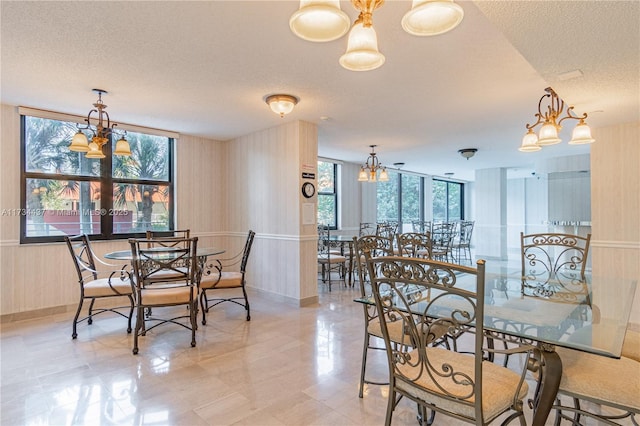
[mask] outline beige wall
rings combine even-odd
[[[612,278],[611,291],[615,292],[615,279],[640,280],[640,121],[606,128],[594,129],[594,138],[598,141],[591,146],[592,246],[592,263],[594,271]],[[637,288],[633,304],[633,309],[630,320],[634,328],[640,328],[640,289]]]
[[[190,228],[200,239],[199,245],[224,247],[230,255],[242,249],[248,229],[253,228],[257,234],[249,267],[249,285],[287,300],[296,305],[317,302],[316,267],[316,225],[301,226],[301,169],[303,164],[315,166],[317,153],[317,130],[314,124],[294,122],[228,142],[221,142],[182,134],[176,143],[176,228]],[[18,215],[0,215],[0,314],[3,320],[8,320],[76,309],[78,297],[77,281],[65,243],[19,245],[20,224]],[[20,157],[19,116],[17,107],[2,104],[0,136],[0,211],[20,208]],[[92,245],[98,255],[128,248],[126,240],[96,242]]]

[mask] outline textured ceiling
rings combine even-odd
[[[552,146],[532,155],[517,152],[526,123],[533,121],[538,100],[549,84],[579,113],[588,112],[591,126],[602,126],[640,119],[640,1],[460,1],[466,16],[459,27],[447,34],[426,39],[409,35],[400,28],[401,16],[412,6],[410,1],[388,1],[373,14],[380,48],[387,61],[380,69],[361,73],[344,70],[337,63],[346,46],[346,37],[329,43],[310,43],[297,38],[288,28],[288,18],[298,8],[298,1],[142,1],[110,2],[1,1],[1,101],[5,103],[85,115],[96,98],[91,88],[108,90],[104,100],[114,121],[225,140],[294,120],[305,120],[319,124],[319,155],[349,161],[364,162],[373,143],[383,163],[405,162],[404,170],[439,175],[454,171],[454,178],[473,180],[475,169],[499,167],[531,171],[545,157],[589,152],[589,147]],[[289,93],[301,98],[293,112],[282,120],[268,109],[262,98],[271,93]],[[457,154],[458,148],[479,148],[477,155],[468,162]],[[342,2],[342,8],[354,20],[357,14],[349,2]],[[562,75],[580,69],[582,77],[566,80]]]

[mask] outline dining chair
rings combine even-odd
[[[202,324],[206,326],[206,315],[212,307],[225,302],[232,302],[245,308],[246,312],[246,320],[250,322],[250,306],[246,290],[246,282],[245,278],[247,265],[255,235],[255,231],[249,230],[243,249],[231,257],[218,259],[213,263],[214,267],[204,272],[200,280],[200,301],[202,312]],[[243,296],[208,298],[207,292],[215,292],[215,290],[227,290],[229,289],[241,289]],[[234,270],[238,264],[240,270]]]
[[[367,235],[375,235],[377,226],[377,224],[373,222],[361,222],[359,228],[359,233],[358,235],[359,237]]]
[[[157,239],[130,239],[135,287],[137,316],[134,334],[133,354],[137,354],[139,350],[138,344],[139,336],[145,336],[147,332],[163,324],[172,323],[183,327],[191,331],[191,346],[196,347],[195,332],[197,328],[198,290],[198,262],[196,254],[198,238],[175,238],[177,245],[168,247],[161,241]],[[181,312],[176,316],[176,311],[171,308],[177,306],[185,306],[189,309],[186,315]],[[156,316],[158,310],[167,312],[167,316],[163,317]],[[146,327],[147,320],[154,323],[150,328]],[[189,319],[188,323],[184,323],[183,319]],[[150,309],[154,307],[152,315]]]
[[[452,247],[453,241],[456,235],[457,222],[439,222],[432,224],[432,230],[431,234],[432,242],[432,258],[435,259],[446,262],[450,262],[452,259]]]
[[[406,397],[418,404],[421,419],[427,419],[427,411],[444,414],[460,420],[485,425],[507,412],[503,425],[518,417],[521,425],[526,424],[523,411],[524,402],[528,389],[526,378],[527,366],[533,347],[521,347],[523,362],[518,370],[503,367],[486,360],[485,356],[502,352],[484,343],[484,296],[485,260],[478,260],[476,268],[430,260],[405,257],[367,257],[367,265],[384,338],[390,375],[390,380],[385,425],[391,425],[393,412],[401,398]],[[445,327],[468,343],[464,351],[456,352],[442,345],[434,346],[428,343],[438,327]],[[390,319],[402,323],[404,344],[392,345]]]
[[[432,239],[429,231],[423,233],[413,232],[398,234],[396,235],[398,251],[402,256],[416,257],[430,259],[432,258]]]
[[[531,296],[554,297],[557,293],[559,297],[569,294],[588,294],[585,290],[585,272],[589,253],[591,233],[584,237],[576,235],[560,233],[547,233],[525,234],[521,231],[521,258],[522,282],[521,289],[522,295]]]
[[[413,232],[418,233],[422,233],[431,232],[432,230],[432,222],[430,221],[418,220],[413,220],[412,223],[412,228]]]
[[[133,289],[129,274],[126,267],[121,268],[103,261],[95,255],[91,247],[88,235],[84,234],[73,236],[63,236],[73,260],[78,279],[80,294],[78,306],[73,320],[72,335],[73,340],[77,338],[77,324],[86,320],[90,326],[93,322],[93,316],[106,312],[113,312],[128,319],[127,334],[132,332],[132,317],[134,309]],[[94,309],[94,305],[97,299],[115,298],[116,297],[127,297],[129,301],[129,307],[106,307]],[[90,300],[90,303],[87,316],[79,320],[83,305],[85,300]],[[128,316],[119,310],[124,308],[130,309]],[[101,264],[101,269],[97,270],[97,264]]]
[[[360,283],[360,289],[361,297],[365,298],[370,294],[365,286],[367,274],[367,270],[365,262],[365,251],[369,252],[371,256],[388,256],[393,255],[392,241],[388,237],[373,235],[367,235],[359,237],[354,237],[354,249]],[[381,346],[374,345],[372,337],[382,339],[382,334],[377,310],[375,306],[369,305],[363,305],[365,325],[364,328],[364,340],[361,369],[361,375],[359,389],[359,397],[363,398],[365,384],[386,385],[388,382],[373,381],[366,379],[366,370],[368,350],[384,350],[385,348]],[[402,334],[402,330],[397,327],[391,329],[392,336],[391,340],[396,341],[403,340],[397,334]]]
[[[347,257],[333,249],[330,240],[330,230],[329,226],[323,225],[318,225],[318,248],[317,261],[321,268],[321,278],[323,283],[328,283],[329,292],[331,290],[331,271],[338,271],[344,282],[347,264]]]
[[[637,332],[627,330],[621,358],[617,359],[583,352],[578,350],[560,348],[556,349],[562,361],[562,375],[557,395],[568,397],[568,401],[563,398],[558,398],[553,408],[556,410],[556,424],[560,423],[562,419],[571,421],[573,425],[581,425],[582,417],[593,419],[604,424],[622,424],[617,422],[629,418],[634,425],[638,424],[635,416],[640,413],[640,350]],[[582,405],[586,401],[601,406],[607,407],[614,410],[590,409],[588,405]]]
[[[382,236],[391,239],[393,242],[395,239],[395,234],[397,233],[398,225],[398,221],[385,221],[377,223],[376,231],[376,235]]]
[[[177,242],[172,238],[183,239],[181,240],[190,238],[190,229],[181,229],[183,230],[165,231],[160,231],[146,230],[146,239],[150,240],[153,239],[161,239],[166,241],[162,244],[168,247],[175,246]]]
[[[471,239],[474,227],[474,221],[460,221],[459,223],[458,232],[452,243],[452,250],[455,251],[455,260],[457,263],[461,263],[462,258],[461,254],[464,255],[464,260],[468,260],[472,264],[471,252],[470,248],[471,244]]]

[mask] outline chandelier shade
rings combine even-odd
[[[294,106],[299,102],[298,98],[294,96],[285,94],[273,94],[275,95],[270,95],[265,98],[265,101],[273,112],[280,115],[281,118],[293,111]]]
[[[375,69],[383,65],[385,61],[385,56],[378,51],[377,36],[373,26],[365,27],[362,22],[353,26],[349,35],[347,50],[345,54],[340,57],[339,62],[344,68],[354,71],[366,71]]]
[[[319,42],[337,40],[349,31],[350,23],[348,15],[340,9],[340,2],[336,0],[300,0],[300,5],[298,10],[291,15],[289,22],[290,29],[293,33],[304,40]],[[339,59],[339,63],[346,69],[353,71],[367,71],[377,69],[385,63],[385,57],[378,49],[377,35],[373,25],[373,12],[384,4],[384,0],[351,0],[351,4],[360,14],[353,24],[349,33],[346,52]],[[463,20],[464,10],[452,0],[414,0],[410,11],[405,14],[401,22],[402,26],[407,33],[422,36],[442,34],[455,28]]]
[[[367,157],[366,163],[362,165],[358,175],[358,182],[376,182],[378,181],[383,182],[389,181],[389,177],[385,167],[380,163],[375,152],[375,147],[378,145],[370,145],[371,152],[368,158]],[[380,171],[379,176],[378,171]]]
[[[299,9],[291,17],[289,22],[290,28],[295,35],[305,40],[315,42],[326,42],[335,40],[347,33],[350,27],[350,20],[347,14],[340,9],[340,4],[339,0],[301,0]]]
[[[401,21],[402,27],[407,33],[418,36],[431,36],[443,34],[453,29],[459,25],[464,16],[464,10],[452,0],[414,0],[411,10],[406,13]]]
[[[574,107],[570,106],[565,110],[565,103],[550,86],[545,89],[547,93],[540,98],[538,105],[538,112],[534,115],[537,119],[536,123],[526,125],[527,132],[524,136],[519,150],[523,152],[532,152],[539,151],[542,147],[552,145],[558,144],[562,142],[559,133],[562,128],[562,122],[568,119],[579,120],[572,133],[572,137],[568,144],[572,145],[587,144],[595,142],[591,135],[591,130],[584,120],[588,117],[586,112],[581,116],[577,116],[573,111]],[[534,134],[534,130],[538,125],[542,125],[538,135]],[[543,103],[546,99],[549,103],[543,109]],[[561,117],[564,112],[565,115]]]
[[[90,111],[85,119],[86,125],[78,125],[78,131],[73,137],[68,149],[75,152],[85,152],[87,158],[101,159],[106,157],[103,151],[103,147],[109,142],[109,138],[115,134],[114,128],[118,125],[110,122],[109,114],[104,110],[108,107],[102,101],[102,94],[108,93],[101,89],[93,89],[93,91],[98,93],[98,99],[93,105],[95,109],[90,110]],[[112,154],[122,156],[131,156],[130,146],[125,137],[126,133],[125,131],[116,144],[116,149]],[[82,130],[89,130],[92,134],[91,143]],[[90,124],[97,120],[95,128]],[[97,118],[92,118],[93,113],[97,113]]]

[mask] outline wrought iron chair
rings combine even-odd
[[[224,302],[231,302],[244,307],[246,311],[246,320],[250,322],[250,306],[245,286],[246,286],[245,275],[248,261],[255,235],[255,231],[249,230],[243,249],[232,257],[219,259],[214,263],[215,267],[205,270],[200,281],[200,302],[202,310],[202,324],[206,325],[206,315],[212,307]],[[242,296],[232,297],[207,298],[207,292],[221,289],[242,289]],[[228,270],[235,268],[239,264],[239,271]]]
[[[104,312],[113,312],[128,319],[127,334],[132,332],[132,318],[134,307],[133,290],[129,275],[125,268],[118,268],[114,265],[102,261],[93,253],[88,236],[84,234],[75,236],[64,236],[66,243],[72,257],[78,278],[80,293],[80,300],[73,320],[72,335],[73,340],[77,338],[77,324],[86,320],[88,324],[92,324],[94,316]],[[128,316],[118,310],[126,307],[103,308],[93,309],[96,299],[110,298],[115,297],[127,297],[130,303]],[[79,320],[83,305],[85,300],[90,300],[90,303],[87,316]],[[100,272],[96,267],[96,262],[102,266]]]
[[[375,235],[377,227],[377,224],[372,222],[361,222],[360,225],[359,230],[359,234],[357,234],[361,237],[367,235]]]
[[[318,225],[318,253],[317,257],[318,263],[321,267],[321,276],[323,283],[328,283],[329,292],[331,289],[331,274],[332,270],[338,270],[344,282],[345,273],[347,265],[347,257],[342,254],[337,253],[332,249],[332,245],[330,241],[330,227],[323,225]]]
[[[161,240],[133,239],[129,240],[133,259],[133,269],[136,297],[137,318],[134,336],[133,354],[138,354],[138,336],[145,336],[146,332],[162,324],[172,323],[191,330],[191,346],[196,347],[195,331],[197,327],[198,291],[198,280],[199,266],[196,254],[198,237],[186,239],[175,238],[177,245],[170,247],[166,247]],[[173,312],[166,318],[160,318],[149,314],[145,316],[145,309],[149,313],[151,308],[167,308],[175,306],[185,306],[189,309],[187,315],[172,316]],[[154,325],[147,328],[146,321],[154,321]],[[189,323],[178,321],[185,318],[189,318]],[[165,271],[172,271],[168,275]]]
[[[501,424],[506,424],[517,417],[524,426],[523,400],[529,391],[525,378],[532,347],[522,347],[515,350],[523,352],[523,362],[520,373],[485,360],[485,356],[501,351],[484,344],[484,289],[485,261],[477,261],[477,268],[450,264],[432,260],[403,257],[367,257],[367,263],[386,347],[390,374],[390,381],[385,424],[390,426],[394,409],[401,397],[407,397],[419,405],[421,418],[426,419],[427,409],[472,423],[487,424],[506,412],[511,414]],[[441,346],[430,346],[429,342],[437,327],[444,327],[455,334],[468,337],[470,348],[469,353],[456,352]],[[389,318],[403,324],[405,345],[392,345]]]
[[[402,256],[415,257],[430,259],[432,258],[432,241],[429,230],[425,233],[415,233],[417,232],[398,234],[396,236],[398,249]]]
[[[160,239],[167,241],[163,244],[168,247],[176,245],[176,241],[172,241],[171,238],[186,239],[190,238],[190,229],[183,229],[185,230],[165,231],[158,231],[146,230],[146,239],[150,240],[153,239]]]
[[[464,259],[472,263],[471,253],[470,249],[472,233],[474,228],[474,221],[460,221],[459,225],[458,234],[454,240],[452,244],[452,248],[455,252],[455,261],[460,264],[462,259],[461,254],[464,254]]]
[[[569,397],[572,405],[558,397],[553,408],[556,410],[556,424],[560,424],[562,419],[571,421],[573,425],[581,425],[582,417],[594,419],[604,424],[617,425],[616,421],[629,418],[634,425],[638,424],[635,416],[640,413],[640,346],[637,333],[627,330],[621,359],[614,359],[570,349],[558,348],[557,352],[561,357],[563,369],[558,394]],[[580,401],[587,401],[615,409],[609,412],[595,412],[582,405]]]
[[[432,242],[432,258],[443,261],[448,262],[452,261],[452,247],[456,234],[457,222],[440,222],[432,224],[432,230],[431,234]]]
[[[422,233],[431,232],[432,230],[432,221],[414,220],[412,222],[412,228],[413,232],[418,233]]]
[[[542,233],[526,235],[521,231],[521,254],[522,284],[521,291],[523,295],[547,297],[571,297],[577,294],[588,294],[585,289],[585,271],[588,258],[591,234],[584,237],[576,235],[557,233]]]
[[[395,234],[397,233],[398,225],[398,221],[385,221],[377,223],[376,231],[376,235],[385,237],[391,239],[393,242],[395,239]]]
[[[371,256],[388,256],[393,255],[392,241],[387,237],[372,235],[368,235],[358,238],[354,236],[354,243],[356,259],[358,259],[357,266],[358,272],[360,279],[360,289],[362,298],[369,296],[368,292],[365,286],[367,274],[367,270],[365,262],[365,251],[370,253]],[[368,350],[385,350],[384,347],[374,345],[372,342],[372,337],[383,339],[380,323],[378,319],[378,311],[375,306],[364,304],[364,311],[365,327],[363,351],[362,357],[361,374],[359,389],[359,397],[363,398],[364,388],[364,384],[387,385],[388,381],[385,382],[373,381],[366,379],[366,370]],[[390,327],[391,341],[402,341],[402,328],[395,325]]]

